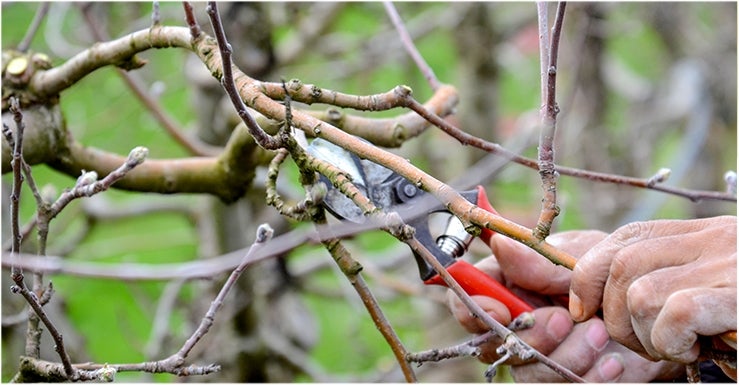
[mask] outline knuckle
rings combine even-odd
[[[642,319],[649,317],[656,317],[661,307],[661,300],[656,287],[653,281],[647,277],[642,277],[631,284],[627,290],[626,294],[627,302],[627,306],[632,316]]]

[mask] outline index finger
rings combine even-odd
[[[631,283],[645,273],[667,266],[683,264],[684,260],[692,257],[690,248],[683,247],[678,253],[674,252],[676,248],[681,249],[678,245],[684,244],[695,235],[712,223],[710,219],[701,220],[660,220],[631,223],[621,227],[590,250],[580,259],[573,270],[570,291],[570,313],[576,321],[582,321],[589,318],[596,312],[603,302],[604,292],[608,285],[610,292],[624,292]],[[625,297],[620,300],[625,309]]]
[[[511,282],[520,287],[540,294],[555,295],[567,293],[570,285],[571,272],[565,267],[556,265],[526,246],[509,238],[502,236],[496,236],[491,239],[491,249],[498,262],[507,282]],[[577,257],[582,255],[595,244],[608,236],[604,232],[592,230],[584,231],[571,231],[554,234],[547,238],[547,242]]]

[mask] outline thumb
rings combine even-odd
[[[570,272],[567,268],[555,265],[535,251],[520,243],[504,236],[494,236],[491,240],[490,247],[499,264],[506,281],[520,287],[540,294],[553,295],[567,293],[569,288]]]
[[[555,295],[567,293],[569,289],[571,273],[567,268],[555,265],[545,258],[526,246],[507,237],[498,235],[491,238],[490,246],[500,265],[503,273],[507,280],[523,288],[543,294]],[[581,230],[556,233],[547,238],[547,242],[578,258],[584,254],[594,245],[601,241],[608,235],[604,232],[593,230]]]

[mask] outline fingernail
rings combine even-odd
[[[609,339],[609,336],[606,331],[604,325],[598,322],[593,322],[587,329],[585,338],[587,342],[591,347],[597,351],[601,351],[606,345]]]
[[[580,298],[571,291],[570,290],[569,297],[569,310],[573,319],[576,321],[582,321],[583,313],[584,313],[582,301],[581,302]]]
[[[599,373],[603,381],[615,381],[620,378],[624,371],[624,366],[623,359],[620,354],[616,353],[607,356],[603,359],[601,361],[598,368]]]
[[[572,323],[570,319],[566,316],[560,313],[554,313],[547,322],[546,329],[547,334],[555,341],[558,342],[562,342],[569,333],[572,328]]]

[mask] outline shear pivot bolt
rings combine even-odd
[[[417,192],[417,188],[415,186],[408,184],[407,184],[403,187],[403,191],[406,196],[411,197],[415,196]]]

